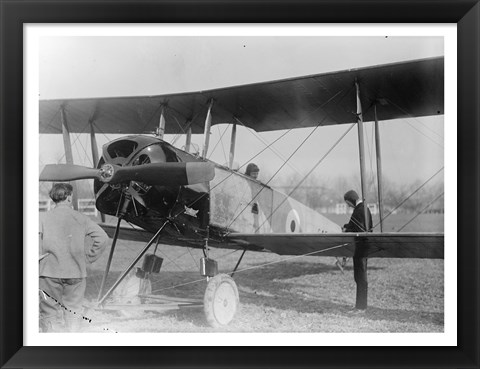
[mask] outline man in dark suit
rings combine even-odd
[[[365,310],[367,307],[368,283],[367,276],[367,246],[364,240],[356,241],[353,260],[354,272],[354,278],[357,286],[356,295],[356,303],[355,308],[361,310]],[[343,226],[342,230],[345,232],[353,232],[357,233],[370,232],[372,231],[372,217],[370,211],[367,206],[367,219],[365,219],[365,210],[363,201],[359,200],[359,196],[353,189],[344,194],[344,199],[348,206],[355,208],[349,222]]]

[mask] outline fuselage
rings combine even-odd
[[[221,242],[224,235],[234,232],[249,233],[341,233],[340,227],[312,209],[276,190],[242,173],[237,172],[215,163],[215,177],[211,182],[184,186],[151,186],[132,181],[127,185],[111,185],[95,180],[94,186],[97,209],[102,213],[115,216],[120,216],[126,221],[153,233],[168,220],[170,221],[162,237],[166,241],[173,244],[189,244],[193,247],[201,247],[207,237],[215,242]],[[158,138],[149,136],[128,136],[104,144],[98,168],[106,162],[122,166],[130,166],[161,162],[203,162],[207,160],[181,150]],[[128,206],[124,206],[125,197],[134,194]]]

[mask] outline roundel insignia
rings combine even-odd
[[[295,209],[291,209],[289,213],[288,214],[286,221],[286,233],[299,233],[301,224],[300,222],[300,218],[297,211]]]

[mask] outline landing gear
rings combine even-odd
[[[169,221],[167,220],[134,259],[107,292],[103,294],[103,289],[113,253],[114,246],[110,255],[96,307],[100,309],[115,310],[133,310],[166,311],[166,310],[203,307],[206,319],[210,326],[218,328],[229,324],[235,316],[239,306],[239,295],[237,287],[233,279],[228,274],[218,274],[217,261],[208,258],[208,244],[204,250],[204,256],[200,261],[200,274],[207,279],[207,285],[203,299],[193,298],[181,298],[152,294],[151,282],[148,277],[152,273],[159,273],[163,259],[155,255],[156,249],[153,254],[146,254],[151,245],[156,241],[158,246],[159,237],[162,231]],[[132,270],[138,262],[145,255],[143,266],[135,271]],[[126,288],[129,295],[134,295],[128,301],[122,292]],[[111,303],[112,298],[106,303],[115,290],[115,297],[119,295],[121,299],[117,298]],[[117,240],[120,220],[115,231],[114,244]],[[150,303],[151,299],[158,303]],[[116,291],[119,286],[120,290]],[[238,266],[240,259],[235,270]]]
[[[233,279],[226,274],[219,274],[209,280],[204,297],[204,310],[207,321],[211,326],[216,328],[228,325],[234,317],[237,311],[239,304],[239,296],[237,287]]]

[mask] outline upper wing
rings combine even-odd
[[[385,120],[409,117],[439,115],[444,113],[444,57],[439,57],[349,70],[254,84],[197,92],[152,96],[87,99],[53,100],[40,100],[40,133],[61,133],[61,108],[64,108],[66,121],[70,131],[80,133],[89,132],[89,123],[93,122],[98,131],[104,133],[135,134],[154,130],[158,125],[163,105],[167,134],[184,133],[190,127],[193,133],[202,133],[209,102],[213,98],[212,124],[231,123],[237,119],[246,126],[258,131],[265,131],[356,122],[355,80],[359,82],[364,117],[364,121],[374,120],[373,106],[376,102],[378,120]]]
[[[229,235],[229,241],[237,242],[241,245],[246,245],[260,247],[281,255],[299,255],[332,256],[353,256],[356,242],[362,245],[369,257],[410,258],[421,258],[444,259],[444,235],[439,233],[380,233],[358,234],[353,233],[331,234],[238,234]]]

